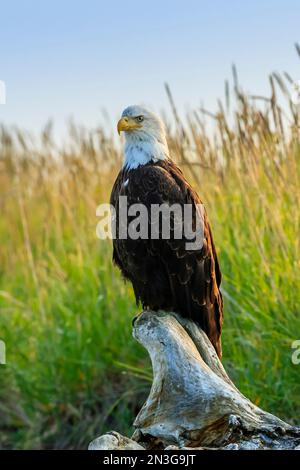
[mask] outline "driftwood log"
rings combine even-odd
[[[133,337],[147,349],[151,359],[153,370],[153,381],[149,396],[134,422],[135,431],[131,439],[126,438],[115,432],[109,433],[94,440],[90,445],[89,449],[181,449],[185,448],[242,449],[293,449],[300,448],[300,428],[288,424],[277,417],[262,410],[251,402],[237,389],[228,376],[205,333],[192,321],[182,318],[177,313],[144,311],[133,320]]]

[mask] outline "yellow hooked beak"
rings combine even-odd
[[[124,116],[126,117],[122,117],[118,122],[117,128],[119,136],[121,131],[129,131],[143,127],[141,125],[137,123],[135,119],[130,117]]]

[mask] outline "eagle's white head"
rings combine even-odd
[[[165,132],[164,125],[162,121],[158,116],[142,107],[137,105],[127,107],[123,112],[121,118],[118,123],[118,132],[124,131],[125,135],[125,150],[124,167],[130,169],[134,169],[151,161],[155,162],[169,157],[169,152]]]

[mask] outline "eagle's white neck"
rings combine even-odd
[[[125,132],[126,137],[124,161],[124,167],[128,169],[134,169],[141,165],[147,164],[151,161],[156,162],[160,160],[163,160],[169,157],[169,152],[167,143],[164,135],[160,134],[156,136],[140,130],[137,132]]]

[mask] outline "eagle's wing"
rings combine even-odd
[[[186,243],[190,241],[185,238],[175,240],[171,233],[170,240],[161,239],[161,232],[158,240],[142,240],[143,248],[149,256],[159,257],[166,271],[174,299],[174,303],[185,316],[189,316],[199,323],[202,328],[207,334],[220,357],[221,355],[221,333],[223,318],[223,307],[222,296],[219,288],[221,281],[221,274],[209,223],[206,212],[202,210],[203,232],[203,244],[201,248],[196,250],[190,250],[186,248]],[[183,208],[184,204],[193,204],[193,224],[195,221],[197,208],[196,204],[201,204],[199,197],[186,180],[181,171],[173,162],[168,160],[157,164],[146,165],[129,175],[129,187],[127,192],[129,204],[138,201],[145,205],[150,213],[152,204],[180,204]]]

